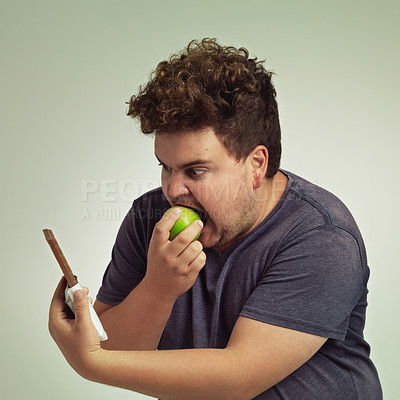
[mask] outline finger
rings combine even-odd
[[[197,236],[201,231],[203,227],[203,222],[200,220],[196,220],[188,226],[173,239],[171,243],[170,248],[171,254],[177,256],[183,252],[192,242],[194,242]]]
[[[203,248],[202,244],[198,241],[194,241],[189,244],[181,254],[177,257],[181,266],[182,264],[185,268],[198,257],[201,252],[202,252]]]
[[[67,283],[66,278],[62,277],[58,284],[58,285],[53,295],[50,306],[49,311],[48,329],[52,337],[54,337],[55,327],[59,325],[60,321],[66,318],[65,309],[66,308],[65,301],[65,294],[64,296],[65,288]]]
[[[62,276],[54,292],[52,301],[56,299],[64,299],[64,294],[67,283],[67,282],[64,276]]]
[[[85,293],[87,297],[89,293],[89,289],[87,287],[83,287],[82,289]]]
[[[188,269],[189,269],[193,272],[199,273],[201,269],[205,266],[206,260],[206,255],[203,251],[188,265]]]
[[[179,208],[174,208],[167,211],[160,220],[155,226],[153,233],[152,241],[158,244],[163,244],[169,239],[170,231],[175,223],[180,217],[183,211]]]
[[[84,327],[91,323],[88,298],[84,290],[78,290],[74,291],[73,298],[74,306],[75,320],[77,327],[82,326]]]
[[[53,317],[64,311],[65,307],[65,290],[67,283],[65,277],[62,277],[58,284],[58,285],[53,295],[50,306],[50,317]]]

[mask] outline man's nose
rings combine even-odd
[[[167,189],[167,193],[168,197],[173,198],[177,198],[183,195],[187,195],[189,194],[189,190],[186,183],[184,178],[180,172],[172,172],[166,179]]]

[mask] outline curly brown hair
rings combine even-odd
[[[192,129],[212,128],[226,148],[238,161],[246,158],[257,145],[264,145],[268,150],[269,156],[267,178],[274,176],[279,169],[281,154],[281,137],[276,92],[271,80],[272,72],[266,71],[262,64],[257,58],[249,58],[249,52],[244,48],[225,47],[218,44],[215,39],[206,38],[200,41],[193,40],[182,52],[171,56],[169,60],[160,62],[146,86],[139,88],[139,94],[131,97],[127,114],[133,118],[139,117],[143,134],[162,133]]]

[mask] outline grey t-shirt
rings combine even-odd
[[[260,225],[222,254],[212,248],[206,249],[207,261],[192,288],[177,299],[161,339],[158,349],[205,348],[222,348],[226,346],[235,322],[240,315],[267,323],[326,337],[327,341],[311,359],[289,376],[255,399],[326,400],[382,400],[382,392],[377,372],[369,356],[371,349],[363,337],[367,299],[367,284],[369,273],[363,241],[354,219],[342,202],[330,193],[287,171],[281,171],[289,178],[288,185],[279,203]],[[154,226],[169,206],[160,189],[154,189],[136,200],[122,224],[97,299],[112,306],[120,303],[141,280],[146,272],[146,255]]]

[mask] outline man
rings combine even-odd
[[[246,50],[219,46],[215,40],[206,39],[200,42],[191,42],[186,50],[159,64],[150,81],[129,103],[129,116],[140,118],[143,133],[155,133],[155,154],[162,166],[162,187],[145,194],[134,202],[120,229],[95,305],[109,338],[101,347],[88,317],[86,290],[75,300],[76,320],[68,320],[63,310],[63,280],[58,286],[51,306],[49,327],[53,337],[72,367],[87,379],[121,387],[164,399],[352,399],[375,400],[383,398],[378,376],[369,354],[369,347],[363,337],[369,271],[362,238],[350,213],[336,197],[293,174],[279,169],[281,152],[279,118],[271,76],[256,59],[250,59]],[[180,216],[179,211],[164,213],[171,205],[192,207],[201,213],[203,222],[194,222],[170,242],[169,231]]]

